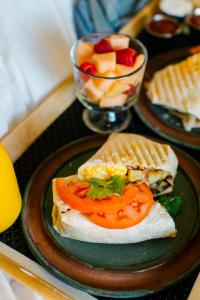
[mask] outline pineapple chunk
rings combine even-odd
[[[96,104],[98,103],[100,98],[102,97],[104,93],[103,90],[99,89],[95,84],[93,79],[89,79],[84,85],[83,88],[83,92],[87,95],[89,99],[88,100]]]
[[[92,58],[94,62],[98,72],[100,73],[104,73],[110,71],[114,71],[116,66],[116,53],[114,52],[110,52],[108,53],[98,54],[94,54]]]
[[[125,101],[126,103],[127,95],[123,94],[121,94],[119,95],[114,97],[110,97],[106,96],[102,97],[100,101],[100,107],[109,107],[120,106],[124,105]]]
[[[80,42],[77,47],[76,54],[76,56],[77,64],[80,65],[85,62],[89,60],[88,59],[92,56],[94,52],[93,48],[93,44],[89,42]]]
[[[111,45],[113,49],[113,50],[117,51],[116,50],[124,49],[129,47],[129,41],[130,41],[129,37],[121,35],[113,35],[107,39]]]

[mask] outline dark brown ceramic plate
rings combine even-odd
[[[36,170],[27,187],[24,199],[22,218],[23,230],[29,246],[36,258],[47,270],[67,283],[85,291],[97,295],[115,297],[137,297],[157,292],[177,282],[193,271],[199,265],[200,259],[199,196],[200,188],[199,183],[200,167],[195,161],[182,151],[175,148],[179,161],[179,167],[175,182],[174,194],[182,196],[184,200],[182,209],[175,219],[176,227],[178,231],[177,237],[153,240],[135,244],[119,245],[97,244],[82,242],[62,237],[56,233],[52,226],[51,212],[52,208],[51,178],[65,176],[76,173],[78,167],[92,155],[105,141],[105,137],[97,136],[84,139],[68,145],[54,153]]]
[[[183,129],[180,119],[174,116],[166,109],[160,106],[151,104],[146,94],[145,83],[150,80],[155,72],[170,64],[175,63],[186,58],[190,53],[190,48],[185,48],[184,49],[180,49],[171,52],[165,53],[152,59],[148,64],[145,74],[143,86],[141,92],[140,98],[135,106],[136,111],[144,123],[149,127],[155,132],[161,136],[171,141],[183,146],[189,147],[195,149],[200,149],[200,129],[193,129],[190,133]]]

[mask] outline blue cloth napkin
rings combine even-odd
[[[76,31],[79,38],[86,34],[96,32],[111,31],[116,31],[126,23],[127,23],[128,19],[140,10],[141,10],[143,6],[149,2],[149,0],[76,0],[74,7],[74,18]]]

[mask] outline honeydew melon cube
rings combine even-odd
[[[99,89],[95,84],[94,79],[89,79],[83,86],[82,90],[87,96],[89,101],[90,101],[97,104],[98,103],[100,98],[102,97],[104,93],[103,90]]]
[[[110,53],[94,54],[92,58],[96,67],[98,72],[100,73],[104,73],[110,71],[115,71],[116,63],[116,53],[114,52],[108,52]]]
[[[78,44],[76,52],[76,60],[78,64],[79,65],[80,65],[85,62],[87,62],[89,58],[93,55],[94,51],[93,48],[93,44],[89,42],[82,42],[82,41]]]
[[[102,97],[99,104],[101,108],[102,107],[108,107],[121,106],[125,104],[123,103],[125,103],[127,99],[127,95],[123,94],[121,94],[119,95],[114,97],[110,97],[106,96]]]
[[[97,87],[105,92],[107,92],[111,87],[114,84],[115,80],[116,79],[103,79],[105,78],[99,79],[101,78],[95,78],[94,80],[95,84]],[[104,73],[101,73],[101,76],[109,78],[110,77],[116,77],[117,75],[113,72],[108,72]]]
[[[113,50],[117,51],[116,50],[124,49],[129,47],[129,41],[130,41],[129,37],[128,37],[121,35],[112,35],[112,36],[108,38],[108,40],[113,49]]]

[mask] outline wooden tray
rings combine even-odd
[[[13,162],[17,160],[26,150],[46,129],[49,125],[71,105],[75,98],[75,86],[73,78],[73,75],[72,75],[63,82],[49,95],[41,102],[36,107],[33,111],[29,113],[27,117],[19,124],[14,128],[9,131],[1,140],[1,141],[6,147],[8,151]],[[129,34],[135,37],[142,29],[144,24],[150,16],[151,17],[155,13],[158,8],[159,0],[153,0],[146,6],[123,27],[120,31],[121,32]]]

